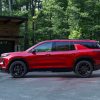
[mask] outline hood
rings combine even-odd
[[[1,54],[1,57],[4,57],[12,55],[18,55],[16,56],[26,55],[27,52],[23,51],[21,52],[10,52]]]

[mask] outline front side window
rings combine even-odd
[[[56,42],[55,44],[55,48],[54,46],[53,51],[68,51],[69,49],[69,42]]]
[[[52,42],[48,42],[41,44],[33,49],[32,51],[36,50],[34,51],[38,52],[45,52],[52,51]]]

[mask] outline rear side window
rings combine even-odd
[[[80,44],[92,49],[98,49],[99,47],[97,44],[97,42],[74,42],[74,44]]]
[[[54,51],[68,51],[69,49],[69,42],[55,42],[54,45],[55,43],[53,50]]]

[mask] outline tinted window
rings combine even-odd
[[[32,50],[35,50],[37,52],[45,52],[52,51],[52,42],[48,42],[41,44]]]
[[[76,44],[80,44],[92,49],[94,49],[99,48],[97,44],[97,42],[73,42]]]
[[[69,42],[56,42],[54,47],[53,50],[54,51],[65,51],[69,50]]]
[[[98,49],[99,48],[100,50],[100,43],[98,42],[96,44]]]
[[[74,43],[72,42],[70,42],[70,48],[68,49],[72,50],[75,50]]]

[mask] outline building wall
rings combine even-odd
[[[10,23],[0,21],[0,36],[18,36],[19,34],[18,35],[19,29],[19,25],[13,22],[8,22]]]
[[[9,43],[9,41],[14,42],[14,51],[17,51],[19,48],[18,49],[19,45],[19,38],[17,38],[15,37],[19,36],[19,24],[15,23],[17,22],[12,22],[8,20],[9,21],[5,21],[1,20],[0,23],[0,37],[1,45],[0,43],[1,48],[0,46],[1,52],[2,53],[4,52],[2,51],[3,49],[5,53],[7,51],[4,49],[7,49],[5,46],[2,45],[6,45],[7,40]],[[9,50],[11,49],[8,49],[9,52],[11,52]],[[11,48],[13,47],[9,47],[7,48]],[[5,41],[5,42],[4,43],[4,41]],[[13,44],[13,43],[12,42],[12,44]]]

